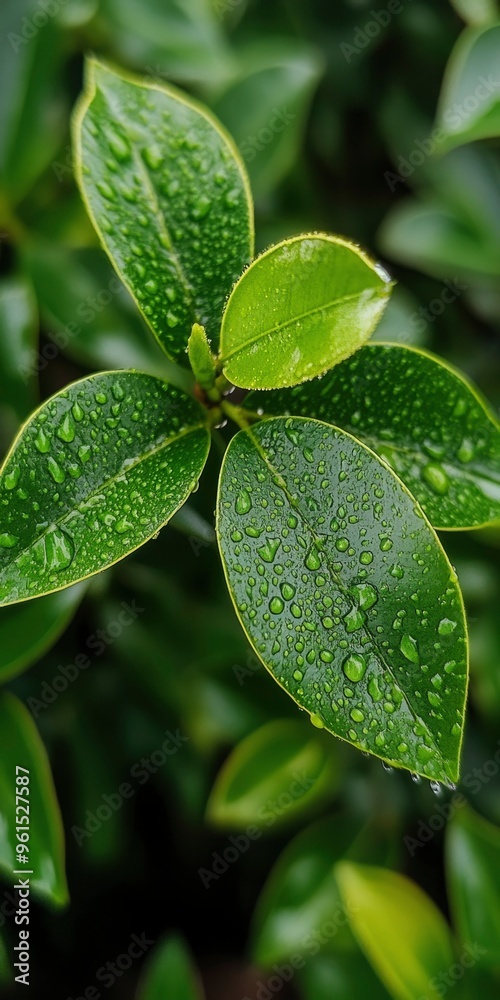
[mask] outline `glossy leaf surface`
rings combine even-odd
[[[42,405],[25,425],[12,446],[0,473],[0,604],[10,604],[60,589],[106,568],[152,537],[184,502],[195,487],[206,460],[209,438],[201,407],[190,397],[153,376],[132,372],[108,372],[77,381]]]
[[[88,84],[75,117],[76,164],[80,187],[95,227],[117,271],[134,296],[143,315],[168,355],[183,359],[193,322],[204,325],[210,338],[217,337],[225,299],[253,252],[253,228],[251,202],[246,176],[234,144],[210,114],[175,89],[115,73],[99,63],[89,63]]]
[[[235,286],[225,309],[221,332],[221,359],[224,372],[230,381],[241,387],[266,389],[294,385],[321,374],[354,352],[369,338],[387,303],[392,286],[386,273],[354,246],[339,238],[322,235],[304,235],[278,244],[257,258]]]
[[[276,680],[310,715],[315,724],[393,764],[442,781],[457,780],[467,676],[467,641],[463,604],[456,577],[437,538],[412,496],[378,457],[350,435],[318,421],[301,418],[268,419],[232,439],[225,456],[219,488],[217,531],[227,580],[236,611],[252,645]]]
[[[30,713],[18,699],[7,693],[3,693],[0,698],[0,819],[3,835],[0,841],[0,870],[10,880],[16,881],[18,877],[12,873],[17,870],[34,871],[29,877],[32,889],[49,901],[57,905],[64,905],[69,900],[64,865],[64,833],[46,752]],[[21,792],[23,801],[29,800],[30,835],[29,840],[29,864],[18,863],[16,859],[17,844],[16,835],[16,790],[23,786],[16,784],[16,767],[26,768],[29,772],[29,796]]]
[[[339,426],[360,438],[392,467],[418,501],[433,525],[438,528],[478,527],[500,520],[500,427],[477,392],[459,372],[429,354],[396,345],[368,345],[334,369],[324,380],[282,391],[250,394],[244,404],[250,409],[263,408],[266,413],[311,416]]]

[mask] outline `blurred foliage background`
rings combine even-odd
[[[159,537],[111,571],[61,594],[0,612],[0,679],[26,708],[20,719],[7,695],[2,700],[0,786],[5,801],[20,739],[30,740],[41,801],[32,821],[45,874],[31,911],[32,999],[106,996],[192,1000],[203,987],[207,1000],[266,1000],[271,996],[316,1000],[366,996],[399,998],[497,996],[500,985],[500,735],[499,530],[441,536],[464,589],[471,637],[470,698],[460,787],[439,794],[314,729],[259,665],[244,641],[223,583],[212,530],[217,470],[225,438],[220,432],[200,491]],[[500,14],[493,0],[392,0],[374,11],[371,0],[273,0],[2,0],[0,21],[0,450],[3,455],[20,424],[37,402],[88,371],[135,366],[182,382],[185,375],[162,357],[97,242],[73,180],[69,114],[82,85],[82,54],[92,51],[153,81],[171,80],[209,104],[234,135],[249,171],[256,202],[257,248],[298,232],[320,230],[343,234],[377,254],[399,283],[376,338],[426,346],[463,369],[488,396],[498,414],[500,403]],[[9,954],[17,934],[12,917],[11,854],[7,842],[0,847],[0,935]],[[65,830],[68,904],[57,816],[42,748],[46,746]],[[2,946],[0,964],[6,998],[12,995]],[[346,923],[347,899],[359,900]],[[393,872],[411,879],[392,885]],[[133,934],[144,940],[129,953]]]

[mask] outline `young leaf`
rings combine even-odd
[[[204,326],[210,338],[217,337],[225,299],[253,252],[253,228],[251,198],[245,172],[234,144],[210,113],[173,88],[118,74],[97,62],[89,62],[87,88],[75,113],[74,133],[78,179],[91,219],[118,273],[133,294],[142,313],[168,355],[182,359],[194,321]]]
[[[485,27],[469,28],[462,33],[453,51],[447,66],[439,102],[437,125],[445,132],[444,148],[449,149],[475,140],[500,136],[500,85],[496,78],[498,71],[498,56],[500,41],[500,24],[496,23]]]
[[[405,487],[374,453],[348,434],[318,421],[293,417],[266,420],[232,438],[222,466],[218,500],[217,533],[229,589],[241,623],[254,648],[276,680],[299,705],[311,713],[311,720],[343,739],[393,764],[445,782],[457,779],[467,679],[467,646],[464,610],[457,579],[431,526]]]
[[[359,826],[356,821],[336,815],[313,825],[302,832],[289,844],[273,868],[258,900],[252,923],[252,955],[257,964],[269,967],[274,963],[287,960],[295,953],[301,951],[312,927],[320,931],[325,924],[333,922],[336,929],[327,940],[339,939],[345,926],[345,914],[341,905],[333,870],[334,863],[340,860],[355,838]]]
[[[7,692],[0,695],[0,824],[2,831],[0,842],[0,870],[10,880],[18,880],[13,871],[20,869],[31,870],[30,883],[35,892],[55,905],[62,906],[69,901],[64,865],[64,834],[56,796],[46,752],[30,714],[19,700]],[[16,771],[17,767],[26,769],[19,774],[29,773],[29,797],[22,793],[23,799],[29,802],[30,829],[29,846],[29,864],[17,863],[16,816],[16,793],[22,785],[16,785]]]
[[[335,870],[337,879],[353,931],[362,949],[394,1000],[413,1000],[424,996],[430,1000],[438,1000],[442,995],[442,988],[434,978],[447,973],[455,961],[451,933],[442,915],[431,900],[417,885],[398,873],[382,869],[343,861],[338,863]]]
[[[304,235],[277,244],[256,259],[233,289],[223,316],[220,353],[224,373],[229,380],[239,387],[267,389],[294,385],[321,374],[356,351],[370,336],[387,303],[392,287],[387,274],[355,246],[339,238],[325,235]]]
[[[307,730],[302,723],[291,720],[280,720],[265,725],[245,738],[230,755],[217,778],[206,810],[211,821],[220,826],[243,828],[252,823],[266,829],[287,821],[298,813],[302,813],[335,791],[336,775],[330,750],[320,738]]]
[[[476,957],[481,964],[498,967],[500,932],[500,830],[467,807],[457,814],[447,828],[446,841],[446,859],[447,875],[453,916],[462,943],[473,947],[480,943],[483,952]]]
[[[163,942],[156,948],[148,962],[138,990],[137,1000],[165,1000],[166,996],[174,1000],[202,1000],[202,987],[187,948],[182,939],[176,936],[172,936]]]
[[[208,453],[209,437],[202,408],[183,392],[154,377],[136,372],[107,372],[74,383],[42,405],[25,424],[13,444],[0,473],[0,604],[10,604],[64,588],[113,564],[153,536],[182,505],[196,485]]]
[[[366,346],[336,368],[319,384],[314,382],[290,389],[267,393],[250,393],[245,402],[245,407],[274,415],[289,414],[314,417],[342,427],[363,441],[391,466],[417,500],[433,525],[440,529],[473,528],[500,521],[500,427],[474,387],[456,370],[430,354],[403,346],[378,344]]]
[[[86,585],[82,583],[55,594],[48,595],[38,600],[25,604],[6,607],[0,611],[0,682],[4,683],[24,671],[39,659],[41,655],[53,645],[72,619],[85,593]]]

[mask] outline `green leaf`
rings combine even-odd
[[[257,197],[265,195],[275,187],[294,165],[300,151],[306,119],[312,97],[323,67],[319,52],[306,43],[293,40],[281,43],[274,38],[270,42],[261,37],[258,42],[238,53],[238,69],[236,75],[215,102],[214,111],[226,126],[237,144],[248,168],[253,192]]]
[[[173,935],[157,947],[148,962],[138,990],[137,1000],[165,1000],[166,995],[173,1000],[202,1000],[202,987],[187,948],[182,939]]]
[[[500,521],[500,427],[475,388],[455,369],[428,353],[399,345],[378,344],[366,346],[331,372],[324,380],[281,391],[249,394],[244,406],[273,415],[289,414],[314,417],[342,427],[360,439],[390,465],[417,500],[433,525],[440,529],[475,528]]]
[[[249,823],[268,829],[280,825],[301,814],[335,792],[337,775],[331,751],[323,739],[311,732],[300,722],[289,720],[279,720],[265,725],[248,736],[232,751],[216,779],[207,808],[208,817],[215,825],[234,828],[245,828]]]
[[[114,368],[118,362],[122,368],[136,368],[162,377],[181,388],[188,388],[187,373],[168,360],[139,315],[136,306],[100,248],[69,248],[53,242],[38,240],[23,248],[23,261],[33,283],[44,322],[61,353],[77,362],[93,369]],[[37,360],[37,367],[44,372],[54,354],[46,349],[41,351]],[[184,384],[180,383],[179,376],[184,376]]]
[[[276,245],[257,258],[235,286],[226,307],[221,328],[221,360],[225,376],[239,387],[268,389],[293,385],[321,374],[354,352],[369,338],[387,303],[392,286],[386,274],[355,246],[337,237],[322,235],[303,235]]]
[[[443,148],[449,149],[475,140],[500,136],[500,86],[497,78],[500,67],[500,23],[483,27],[466,29],[460,37],[453,50],[447,66],[439,102],[437,125],[446,133]]]
[[[37,389],[36,369],[33,368],[33,358],[38,330],[38,321],[35,297],[29,285],[23,278],[5,278],[0,281],[0,408],[9,407],[19,420],[24,419],[35,404]]]
[[[204,326],[210,338],[217,338],[225,299],[253,252],[253,229],[251,197],[245,172],[234,144],[210,113],[173,88],[117,74],[99,63],[89,62],[87,87],[75,112],[74,129],[77,175],[90,217],[118,273],[136,299],[141,312],[169,356],[184,358],[188,338],[194,321]]]
[[[441,913],[417,885],[398,873],[383,869],[342,861],[336,867],[336,874],[345,906],[350,916],[351,927],[362,949],[394,1000],[416,1000],[424,996],[430,1000],[435,1000],[442,995],[442,987],[433,980],[440,974],[447,974],[454,962],[451,933]]]
[[[333,921],[337,929],[324,942],[337,947],[345,927],[345,917],[334,875],[334,864],[342,857],[354,839],[359,827],[358,821],[336,815],[313,825],[298,835],[287,847],[272,870],[259,898],[252,920],[252,955],[256,963],[267,967],[290,958],[293,954],[302,951],[306,942],[318,940],[309,933],[314,927],[320,934],[323,927]]]
[[[12,873],[19,869],[34,871],[29,877],[32,889],[43,898],[58,906],[65,905],[69,900],[64,867],[64,836],[61,818],[46,752],[30,714],[19,700],[8,693],[1,693],[0,698],[0,823],[2,830],[0,841],[0,869],[7,878],[15,882],[18,877]],[[16,859],[16,767],[29,769],[29,864],[18,863]]]
[[[457,812],[447,829],[446,838],[446,869],[453,916],[461,941],[472,946],[479,944],[483,950],[476,958],[481,964],[498,967],[500,932],[500,830],[477,814],[468,806]]]
[[[355,998],[368,997],[372,1000],[388,1000],[389,995],[359,949],[351,951],[332,954],[323,953],[306,961],[303,971],[299,973],[303,1000],[351,1000]]]
[[[300,706],[310,712],[313,723],[394,765],[446,782],[457,779],[467,678],[467,641],[463,602],[454,572],[434,532],[413,497],[376,455],[351,436],[320,421],[300,418],[276,418],[257,424],[252,431],[241,431],[230,441],[221,471],[216,528],[227,581],[238,616],[254,648],[272,675]]]
[[[85,593],[86,588],[85,584],[77,584],[72,587],[30,603],[3,608],[0,612],[0,683],[4,683],[21,673],[37,661],[46,650],[50,649],[64,631],[74,615]]]
[[[210,440],[202,408],[192,398],[152,376],[134,372],[107,372],[74,383],[42,405],[21,430],[0,472],[0,604],[10,604],[64,588],[113,564],[153,536],[166,523],[194,489],[206,460]]]

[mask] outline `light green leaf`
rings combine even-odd
[[[342,861],[336,867],[336,875],[345,906],[350,916],[351,927],[362,949],[394,1000],[419,1000],[420,996],[433,1000],[442,996],[442,987],[434,980],[438,975],[448,973],[454,961],[451,933],[441,913],[417,885],[398,873],[383,869]]]
[[[197,402],[159,379],[137,372],[107,372],[74,383],[42,405],[21,430],[6,459],[0,474],[0,604],[10,604],[64,588],[113,564],[153,536],[182,505],[196,485],[208,455],[209,439],[203,411]]]
[[[289,41],[278,44],[274,37],[271,44],[261,37],[258,42],[239,53],[237,74],[213,105],[214,111],[226,126],[237,144],[248,169],[254,194],[258,197],[265,195],[274,188],[293,166],[299,153],[306,119],[313,93],[322,71],[322,61],[318,51],[303,42]]]
[[[235,286],[226,307],[221,328],[221,361],[225,375],[232,383],[245,388],[276,388],[293,385],[321,374],[354,352],[369,338],[387,303],[392,286],[386,274],[355,246],[339,238],[325,235],[303,235],[274,246],[257,258]]]
[[[252,955],[257,964],[270,967],[275,963],[288,959],[295,953],[304,951],[307,941],[312,945],[318,938],[310,933],[314,928],[322,941],[337,948],[340,940],[345,933],[345,917],[333,871],[334,865],[349,848],[357,832],[359,822],[336,815],[313,825],[298,835],[287,847],[273,868],[258,900],[252,921]],[[335,928],[327,937],[322,933],[327,924]]]
[[[477,139],[500,136],[500,83],[498,76],[500,69],[500,23],[483,27],[466,29],[460,37],[453,50],[447,66],[438,107],[437,124],[446,134],[443,148],[448,149]]]
[[[359,438],[391,466],[417,500],[433,525],[440,529],[475,528],[500,521],[500,427],[475,388],[456,370],[431,354],[399,345],[377,344],[366,346],[331,372],[321,383],[313,382],[287,390],[249,394],[244,406],[273,415],[289,414],[314,417],[343,428]]]
[[[182,359],[194,321],[204,325],[210,338],[217,338],[225,299],[253,252],[253,228],[251,198],[245,171],[233,143],[209,112],[173,88],[116,73],[97,62],[89,62],[87,87],[75,112],[74,131],[77,176],[90,217],[118,273],[136,299],[141,312],[169,356]]]
[[[207,808],[208,817],[215,825],[243,829],[249,824],[256,824],[262,831],[287,822],[298,814],[302,814],[334,792],[337,784],[337,775],[331,750],[324,740],[301,723],[291,720],[280,720],[267,724],[249,735],[230,754],[215,782]]]
[[[445,782],[457,779],[467,678],[467,640],[463,603],[455,574],[435,534],[413,497],[376,455],[347,433],[313,419],[272,418],[234,436],[226,452],[219,486],[217,532],[228,585],[240,621],[255,650],[279,684],[308,712],[315,724],[393,764]]]
[[[188,377],[186,372],[168,360],[139,315],[136,306],[100,248],[69,248],[56,243],[39,240],[30,242],[23,250],[23,259],[35,290],[44,322],[62,354],[94,370],[112,368],[119,364],[122,368],[132,367],[162,377],[182,388],[188,389]],[[37,363],[41,371],[46,370],[53,352],[41,351]],[[179,376],[184,377],[184,384],[180,383]]]
[[[446,839],[446,868],[453,916],[461,942],[473,947],[479,945],[481,950],[476,954],[476,960],[483,964],[498,968],[500,932],[500,830],[467,807],[459,811],[447,828]]]
[[[64,631],[74,615],[85,593],[86,586],[82,583],[55,594],[49,595],[38,600],[25,604],[7,607],[0,610],[0,682],[3,683],[18,675],[35,663],[46,650],[50,649]]]
[[[38,325],[36,302],[31,288],[23,278],[5,278],[0,281],[0,408],[9,407],[19,420],[24,419],[36,403],[37,381],[36,370],[33,366]]]
[[[138,990],[137,1000],[165,1000],[166,996],[173,1000],[202,1000],[202,987],[187,948],[182,939],[173,935],[158,946],[149,960]]]
[[[0,840],[0,869],[7,878],[15,882],[19,878],[13,872],[19,870],[34,872],[29,876],[31,888],[43,898],[58,906],[65,905],[69,900],[64,865],[64,837],[62,823],[46,752],[30,714],[19,700],[8,693],[1,693],[0,698],[0,826],[2,833]],[[16,787],[16,767],[29,769],[29,864],[17,861],[16,816]],[[24,802],[27,795],[21,792]]]

